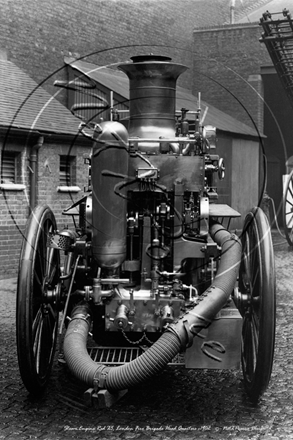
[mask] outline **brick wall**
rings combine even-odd
[[[185,0],[184,5],[176,0],[162,0],[158,2],[154,0],[62,0],[31,0],[11,2],[0,0],[1,15],[0,22],[0,48],[7,50],[9,60],[15,63],[52,94],[56,92],[52,86],[55,76],[50,77],[52,73],[61,69],[57,76],[60,78],[64,65],[63,60],[64,56],[72,55],[78,57],[94,53],[86,59],[100,65],[125,61],[132,55],[151,52],[167,54],[177,61],[192,67],[192,33],[195,18],[199,15],[198,7],[195,7],[193,0]],[[181,85],[191,88],[191,71],[181,76]],[[155,45],[171,46],[162,48]],[[119,49],[122,45],[131,47],[126,47]]]
[[[270,58],[264,45],[260,43],[261,29],[257,24],[250,25],[231,25],[212,29],[198,30],[194,32],[194,71],[193,94],[202,89],[204,100],[248,125],[253,126],[253,120],[261,131],[263,127],[263,120],[262,83],[260,73],[260,66],[264,64],[271,64]]]
[[[54,140],[45,137],[43,145],[38,152],[37,165],[37,198],[36,203],[42,205],[46,204],[50,206],[56,218],[58,229],[62,229],[66,226],[72,227],[72,218],[61,214],[64,209],[68,207],[75,201],[82,197],[84,193],[84,189],[88,184],[88,166],[84,164],[84,160],[83,155],[90,152],[90,145],[77,143],[72,146],[70,140]],[[10,190],[0,191],[0,278],[6,278],[16,276],[21,245],[26,222],[30,212],[29,205],[29,183],[30,171],[27,166],[30,164],[28,160],[30,154],[30,150],[29,146],[25,147],[20,141],[15,140],[12,142],[5,142],[4,149],[12,151],[20,151],[22,164],[23,174],[18,182],[25,185],[25,189],[21,191]],[[59,179],[59,161],[60,155],[67,155],[76,156],[76,185],[80,187],[81,191],[77,193],[61,193],[57,192],[57,188],[60,184]],[[3,141],[0,148],[3,152]]]
[[[261,63],[271,64],[265,48],[258,42],[262,30],[257,24],[220,26],[196,31],[193,36],[193,28],[225,23],[229,16],[229,2],[224,0],[216,2],[212,0],[185,0],[181,3],[176,0],[95,0],[30,0],[14,2],[0,1],[1,12],[0,23],[0,49],[7,51],[8,58],[21,68],[52,94],[56,93],[53,83],[56,78],[65,79],[64,56],[86,57],[86,61],[102,65],[122,62],[134,55],[148,52],[161,53],[171,56],[173,60],[187,65],[191,68],[179,78],[178,84],[190,89],[196,94],[201,90],[203,99],[244,122],[253,125],[247,111],[261,128],[262,123],[262,105],[256,94],[262,92],[259,67]],[[66,105],[66,93],[59,90],[58,99]],[[246,108],[246,112],[230,93],[234,94]]]

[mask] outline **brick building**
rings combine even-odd
[[[38,204],[47,204],[52,208],[56,218],[58,227],[63,228],[69,219],[61,215],[62,211],[83,194],[84,187],[88,185],[88,169],[84,162],[83,155],[90,152],[91,145],[88,140],[77,134],[79,124],[77,119],[55,99],[40,87],[25,73],[11,62],[1,60],[0,65],[0,144],[1,148],[0,221],[0,277],[11,276],[17,269],[18,261],[24,227],[31,209]]]
[[[231,24],[225,24],[221,26],[212,26],[194,29],[194,51],[199,55],[194,58],[194,74],[193,91],[204,90],[206,100],[218,108],[251,126],[257,126],[259,130],[265,134],[264,147],[268,170],[267,186],[266,190],[274,202],[278,215],[278,222],[282,224],[282,213],[283,176],[291,172],[293,159],[293,127],[292,123],[293,115],[293,109],[279,79],[265,45],[260,43],[262,28],[259,23],[263,13],[267,10],[274,14],[286,8],[290,9],[292,2],[285,0],[272,0],[264,3],[260,7]]]
[[[178,62],[192,67],[194,51],[192,33],[194,28],[221,25],[230,21],[230,0],[138,0],[62,0],[34,0],[18,1],[0,0],[1,13],[0,22],[0,48],[7,51],[8,59],[16,64],[53,95],[54,91],[52,86],[55,72],[62,73],[64,56],[87,57],[86,60],[100,65],[126,61],[133,55],[154,51],[168,55]],[[267,0],[235,0],[235,18],[241,18],[247,11],[255,9],[259,5],[267,3]],[[182,76],[179,85],[192,89],[192,69]]]

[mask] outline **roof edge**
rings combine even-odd
[[[47,139],[62,139],[62,141],[66,140],[71,143],[73,139],[80,144],[87,144],[91,147],[91,141],[78,132],[76,134],[70,133],[59,133],[50,131],[40,130],[32,130],[24,128],[20,128],[9,126],[2,125],[0,128],[0,136],[2,136],[8,140],[13,136],[13,137],[17,136],[22,138],[25,136],[30,139],[36,139],[41,136],[43,136]]]

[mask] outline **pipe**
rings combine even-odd
[[[37,144],[36,144],[31,148],[30,159],[30,172],[31,170],[30,179],[30,212],[32,212],[36,205],[36,198],[37,176],[37,153],[38,151],[42,146],[44,142],[44,138],[45,137],[41,136],[38,139]]]
[[[191,345],[194,337],[204,328],[208,327],[216,315],[226,303],[234,287],[237,278],[241,255],[241,244],[239,238],[229,232],[219,224],[213,224],[210,229],[211,238],[222,248],[221,257],[217,273],[213,283],[200,297],[200,302],[193,309],[169,326],[163,334],[149,349],[136,359],[124,365],[117,367],[110,367],[103,365],[99,365],[92,360],[87,351],[86,344],[91,322],[90,317],[90,307],[86,304],[77,307],[74,311],[65,336],[64,345],[64,355],[69,368],[77,377],[88,385],[96,389],[101,388],[107,389],[112,392],[130,387],[142,382],[160,371],[182,350]]]
[[[230,5],[230,24],[234,24],[235,20],[235,0],[231,0]]]

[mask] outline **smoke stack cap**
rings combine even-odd
[[[168,62],[172,60],[172,58],[165,56],[159,55],[150,54],[146,55],[139,55],[131,57],[131,61],[132,59],[133,63],[150,62],[154,61],[161,62]]]

